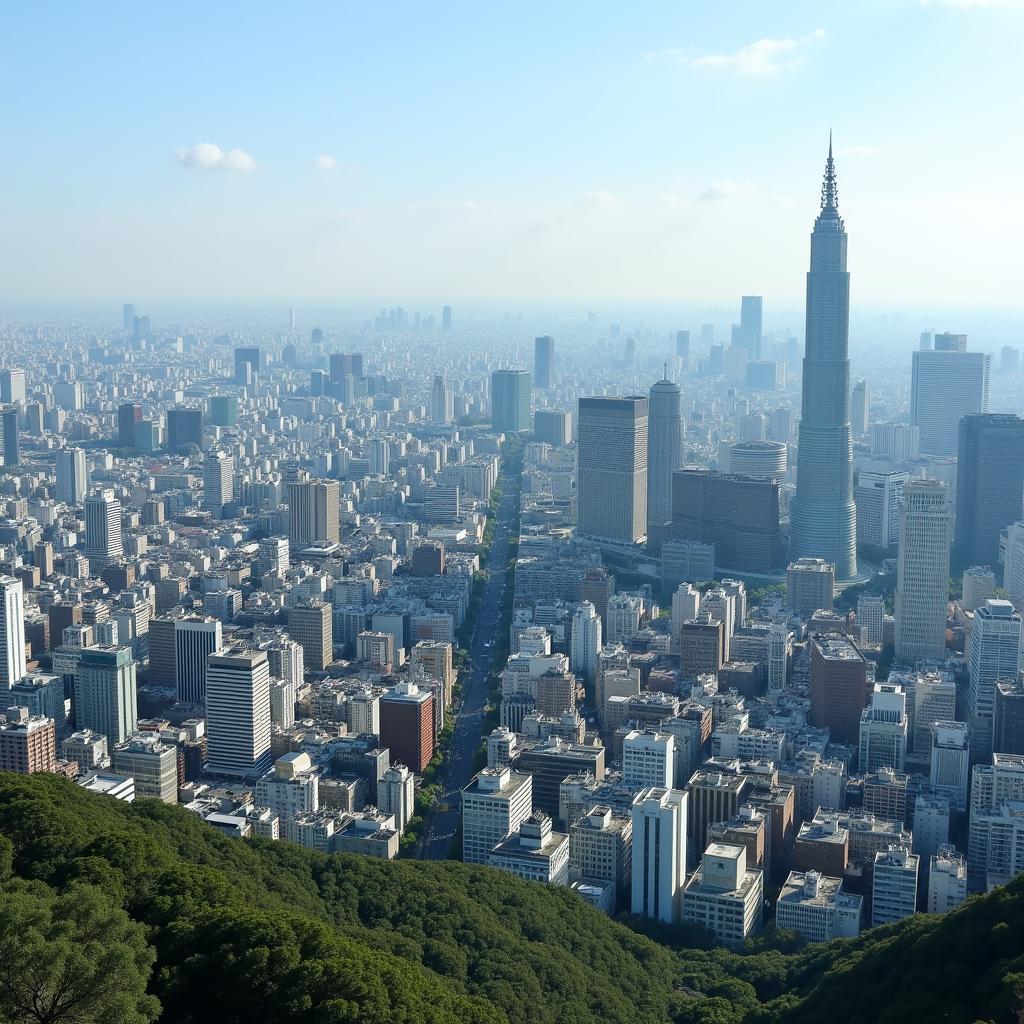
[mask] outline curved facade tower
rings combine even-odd
[[[661,527],[672,520],[672,473],[682,466],[682,449],[681,388],[673,382],[664,379],[652,385],[649,391],[647,508],[648,534],[652,534],[650,527]]]
[[[791,558],[819,557],[835,564],[837,580],[849,580],[857,575],[856,546],[856,514],[853,493],[852,432],[850,417],[850,376],[848,354],[849,303],[849,275],[847,271],[847,234],[838,210],[837,187],[830,141],[819,214],[811,236],[811,253],[806,292],[805,356],[803,363],[802,407],[798,438],[796,493],[790,508]]]

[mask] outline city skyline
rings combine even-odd
[[[5,94],[30,96],[7,120],[19,147],[0,172],[0,207],[8,232],[0,306],[135,297],[148,303],[374,302],[403,292],[409,302],[691,302],[752,293],[766,296],[766,322],[799,302],[802,234],[815,159],[830,127],[846,174],[845,208],[863,239],[850,268],[859,284],[854,303],[869,307],[1015,307],[1010,239],[1024,212],[1010,178],[1022,155],[1015,134],[1003,131],[1002,98],[1020,88],[1012,41],[1022,13],[1013,5],[875,1],[847,11],[794,2],[770,11],[745,3],[727,20],[714,11],[661,5],[626,23],[611,6],[544,13],[530,7],[512,22],[496,13],[455,8],[429,17],[408,6],[396,25],[373,15],[314,7],[296,16],[257,6],[236,35],[232,9],[200,10],[173,21],[153,12],[106,19],[68,6],[37,53],[41,24],[33,11],[10,18],[11,57],[2,74]],[[931,71],[952,61],[984,60],[986,75],[949,77]],[[179,65],[188,72],[170,92],[155,83],[157,70]],[[758,229],[749,246],[726,245],[756,217]],[[301,60],[278,40],[304,38]],[[256,80],[258,66],[276,66],[279,73]],[[117,63],[92,57],[116,49]],[[339,39],[347,59],[332,60]]]

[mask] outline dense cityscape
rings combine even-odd
[[[334,309],[308,302],[179,307],[126,294],[117,306],[2,312],[0,324],[0,1022],[381,1022],[772,1024],[848,1019],[1020,1020],[1024,995],[1024,719],[1024,349],[1016,329],[966,333],[962,321],[858,320],[857,221],[848,210],[844,152],[826,128],[800,209],[809,229],[803,313],[785,313],[768,292],[647,313],[581,304],[511,313],[451,295]],[[256,165],[246,152],[203,144],[176,154],[182,167],[246,173]],[[751,54],[672,60],[761,74],[763,39]],[[819,29],[779,53],[824,38]]]

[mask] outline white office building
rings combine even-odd
[[[506,836],[517,831],[522,823],[532,815],[532,775],[513,771],[508,767],[483,769],[462,794],[463,826],[463,862],[473,864],[484,864],[493,847]]]
[[[599,652],[602,646],[602,627],[601,620],[593,604],[588,601],[583,601],[573,614],[570,653],[570,670],[589,684],[593,684],[596,678]]]
[[[713,842],[707,846],[700,865],[687,882],[682,895],[682,917],[684,921],[700,925],[715,935],[716,939],[724,945],[737,948],[761,927],[764,901],[762,870],[747,869],[747,855],[745,846]]]
[[[85,543],[84,550],[87,557],[101,561],[108,561],[121,556],[123,552],[122,533],[122,506],[112,489],[104,489],[84,499],[85,521]]]
[[[77,446],[60,450],[56,453],[56,501],[78,506],[84,501],[88,487],[88,472],[85,451]]]
[[[632,856],[631,873],[632,891],[631,912],[669,923],[677,922],[680,912],[679,897],[686,878],[685,863],[688,793],[674,789],[653,787],[637,793],[632,806]]]
[[[286,836],[288,836],[288,822],[303,814],[313,813],[319,810],[319,781],[322,769],[313,766],[309,753],[293,752],[284,755],[275,762],[273,768],[258,780],[255,791],[256,806],[268,808],[282,819]]]
[[[971,634],[968,697],[971,732],[971,743],[977,757],[984,757],[992,751],[992,722],[994,710],[996,682],[1002,679],[1015,679],[1019,670],[1021,639],[1021,616],[1015,611],[1011,602],[999,599],[989,599],[976,612]]]
[[[936,794],[946,797],[954,809],[961,811],[967,807],[970,753],[969,731],[966,723],[955,721],[939,721],[932,724],[932,740],[930,762],[930,785]]]
[[[875,854],[872,879],[872,927],[892,923],[914,915],[916,909],[919,857],[903,848],[891,847],[885,851],[879,851]]]
[[[623,738],[623,779],[626,786],[639,790],[655,787],[665,789],[672,789],[675,748],[674,738],[671,734],[654,730],[633,730]]]
[[[856,937],[860,933],[863,899],[861,895],[843,892],[842,879],[823,875],[816,871],[811,870],[804,872],[794,871],[790,873],[780,892],[776,905],[776,928],[798,932],[807,942],[823,942],[838,938]]]
[[[405,765],[392,765],[383,774],[377,785],[376,799],[378,808],[383,812],[392,815],[399,833],[403,833],[414,812],[415,794],[415,776]]]
[[[27,671],[24,623],[24,605],[23,584],[21,580],[8,576],[0,576],[0,637],[3,643],[3,656],[0,662],[0,691],[8,690],[22,679]]]
[[[208,656],[206,695],[207,747],[207,771],[213,774],[259,778],[271,767],[271,723],[269,667],[266,652],[238,645]]]
[[[890,768],[902,773],[905,763],[908,728],[906,712],[906,695],[900,686],[887,682],[874,684],[870,705],[862,712],[859,731],[859,770],[867,774],[883,768]]]
[[[953,846],[945,845],[930,857],[928,882],[927,913],[942,914],[958,908],[967,898],[967,870],[964,858]]]

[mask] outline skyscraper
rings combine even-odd
[[[271,768],[271,722],[270,677],[266,652],[238,645],[208,657],[206,702],[207,742],[207,770],[214,774],[250,777],[259,777]]]
[[[964,416],[987,412],[989,400],[990,357],[987,353],[942,350],[913,352],[911,406],[911,424],[919,427],[919,451],[931,455],[955,455],[957,451],[959,423]]]
[[[848,348],[849,306],[849,274],[847,270],[847,234],[837,206],[837,186],[830,140],[819,214],[811,238],[810,270],[807,275],[805,350],[797,463],[797,490],[791,506],[791,558],[819,557],[835,564],[837,577],[843,581],[857,576],[856,544],[856,511],[853,496],[852,430],[849,415],[850,396]]]
[[[621,398],[594,397],[579,399],[577,474],[578,504],[577,529],[580,534],[633,544],[645,536],[647,517],[647,455],[649,402],[646,397],[630,396]]]
[[[124,303],[122,309],[122,326],[124,330],[128,331],[132,330],[136,313],[136,306],[132,303]]]
[[[741,296],[740,338],[748,354],[748,361],[760,360],[762,347],[762,330],[763,300],[762,296],[752,295]]]
[[[258,374],[261,368],[261,353],[259,347],[254,346],[250,347],[240,347],[234,349],[234,383],[240,385],[247,385]]]
[[[554,386],[554,340],[549,336],[540,336],[535,339],[534,371],[533,384],[537,389],[548,389]]]
[[[958,556],[964,563],[995,566],[998,561],[1000,533],[1021,519],[1024,500],[1024,419],[1012,414],[967,415],[960,421],[957,469],[956,522],[956,547]]]
[[[86,456],[83,449],[76,447],[59,450],[56,455],[56,500],[78,506],[84,499],[88,484]]]
[[[854,386],[851,401],[851,422],[854,435],[860,437],[868,433],[869,425],[869,391],[866,381],[862,379]]]
[[[131,402],[119,405],[117,415],[118,445],[122,447],[134,447],[136,443],[135,433],[137,422],[142,419],[142,407]]]
[[[664,378],[651,386],[649,396],[648,440],[647,455],[647,512],[648,534],[652,527],[662,527],[672,519],[672,474],[681,467],[682,457],[681,443],[682,425],[680,410],[680,387]]]
[[[445,332],[448,332],[452,330],[452,308],[449,304],[442,307],[441,330]]]
[[[305,665],[315,671],[323,671],[333,660],[333,627],[331,606],[319,600],[309,600],[295,603],[289,611],[288,624],[290,637],[301,645],[303,652]]]
[[[440,376],[435,376],[432,382],[429,414],[431,421],[441,424],[449,423],[453,418],[453,397],[444,378]]]
[[[220,620],[210,617],[190,617],[174,620],[174,674],[178,700],[195,704],[204,702],[206,694],[206,684],[209,655],[219,650],[222,645],[222,625]]]
[[[124,740],[136,729],[138,719],[136,681],[136,664],[129,646],[106,645],[83,648],[80,661],[74,676],[74,704],[77,728],[90,729],[106,736],[111,746]]]
[[[91,559],[105,562],[118,557],[123,554],[121,517],[122,511],[121,504],[111,489],[103,489],[85,499],[84,503],[85,515],[85,555]]]
[[[0,577],[0,638],[3,644],[3,657],[0,661],[0,691],[8,690],[22,679],[26,673],[23,584],[21,580],[6,575]]]
[[[681,362],[684,370],[689,369],[690,351],[690,332],[687,330],[678,330],[676,333],[676,356]]]
[[[492,427],[496,430],[508,433],[517,433],[530,429],[531,381],[530,373],[526,370],[511,369],[494,371],[491,376]]]
[[[592,685],[597,677],[598,655],[602,646],[602,622],[593,604],[585,600],[578,607],[573,615],[570,645],[570,669],[578,676]]]
[[[20,464],[19,419],[18,407],[8,406],[0,410],[0,437],[2,437],[2,446],[3,462],[5,466],[16,466]]]
[[[632,819],[631,912],[672,924],[680,918],[680,893],[686,880],[687,793],[679,790],[654,787],[639,791],[632,804]]]
[[[222,452],[208,454],[203,463],[203,507],[210,511],[216,519],[222,518],[225,506],[233,501],[234,458]]]
[[[302,481],[288,484],[289,524],[289,539],[292,545],[298,547],[337,542],[339,538],[340,524],[340,484],[336,481]]]
[[[895,603],[895,656],[898,661],[911,665],[920,660],[943,660],[945,656],[951,528],[951,508],[946,485],[937,480],[911,480],[904,486],[900,520],[897,580]]]
[[[203,413],[201,409],[175,407],[167,411],[167,446],[169,451],[174,452],[192,444],[201,449],[203,437]]]
[[[985,758],[994,752],[992,744],[996,686],[998,680],[1012,680],[1018,677],[1022,626],[1021,617],[1008,600],[990,599],[981,608],[977,609],[971,635],[968,694],[969,721],[971,729],[970,744],[976,758]]]

